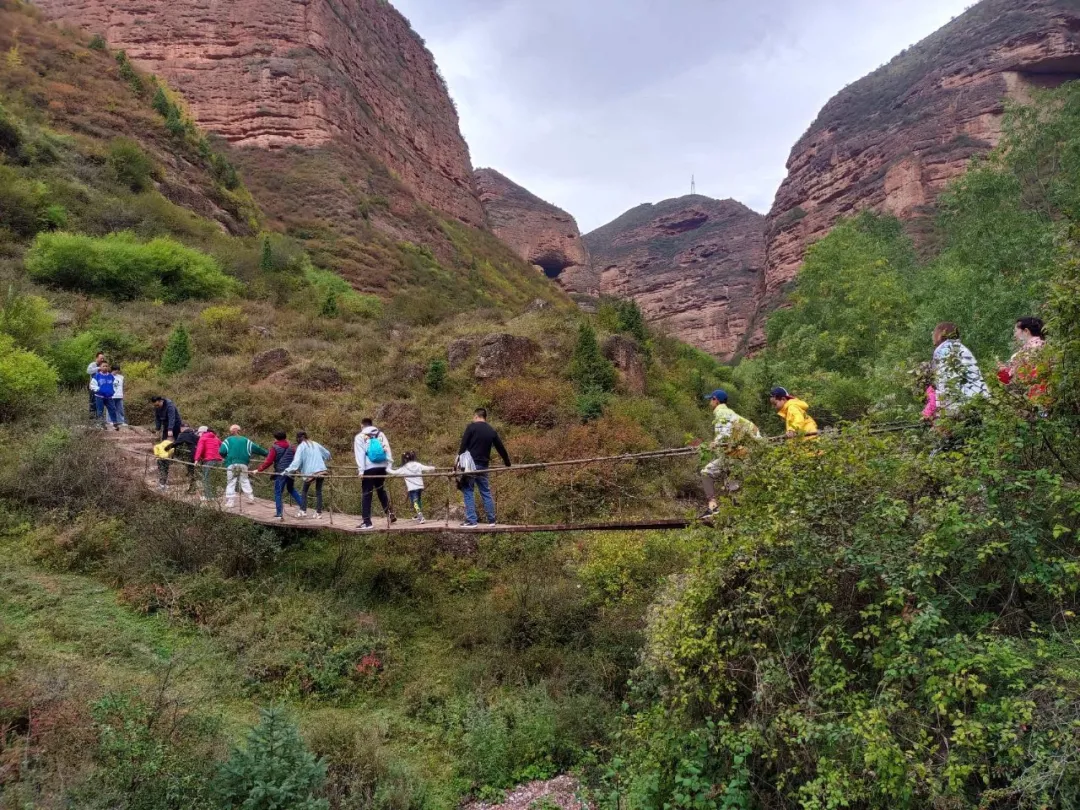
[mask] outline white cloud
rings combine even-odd
[[[688,193],[691,172],[696,175],[699,193],[739,199],[761,212],[767,210],[784,173],[789,151],[830,96],[961,13],[970,0],[820,0],[812,5],[791,0],[423,0],[393,0],[430,46],[457,102],[475,166],[493,166],[542,197],[574,213],[584,231],[598,227],[639,203]]]

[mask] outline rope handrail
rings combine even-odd
[[[700,453],[703,449],[721,451],[728,449],[747,446],[745,442],[726,442],[717,445],[705,444],[695,446],[617,455],[521,464],[508,467],[492,467],[482,471],[488,474],[518,473],[570,466],[584,466],[600,463],[622,463],[692,456]],[[780,444],[790,441],[803,441],[819,438],[839,438],[844,429],[828,429],[792,437],[784,435],[755,440],[770,444]],[[438,468],[434,471],[415,475],[403,473],[365,476],[369,478],[387,480],[408,477],[433,478],[451,478],[471,474],[447,468]],[[877,435],[926,428],[930,426],[924,422],[914,423],[894,423],[870,429],[868,435]],[[160,459],[151,452],[122,447],[120,451],[157,460],[167,460],[172,464],[187,466],[201,466],[196,462],[191,462],[180,459]],[[326,479],[353,480],[362,476],[359,472],[351,474],[329,474],[316,476]],[[226,466],[216,466],[206,468],[226,470]]]

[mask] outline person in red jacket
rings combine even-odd
[[[200,426],[197,431],[198,439],[195,452],[195,462],[203,468],[203,494],[200,500],[206,502],[214,498],[211,476],[213,468],[220,467],[223,459],[220,453],[220,440],[215,432],[206,426]]]
[[[1026,396],[1030,402],[1041,407],[1046,407],[1048,391],[1049,365],[1046,357],[1044,324],[1041,319],[1033,317],[1018,319],[1014,327],[1014,337],[1019,348],[1007,364],[998,366],[998,379],[1004,385],[1026,388]]]

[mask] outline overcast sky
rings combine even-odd
[[[494,167],[535,193],[575,215],[583,232],[599,227],[634,206],[689,193],[691,173],[696,176],[698,192],[719,198],[732,197],[766,213],[783,178],[789,151],[830,96],[951,20],[972,0],[437,0],[392,0],[427,42],[451,88],[475,165]]]

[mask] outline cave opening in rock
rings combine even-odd
[[[1054,89],[1069,81],[1080,79],[1080,56],[1063,56],[1022,64],[1017,67],[1016,71],[1028,85],[1041,89]]]
[[[563,271],[567,268],[573,266],[573,263],[569,261],[564,256],[547,255],[537,258],[533,263],[541,268],[547,278],[554,280],[558,278]]]

